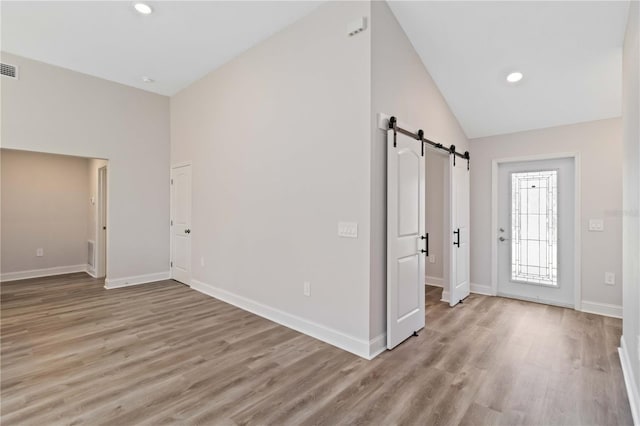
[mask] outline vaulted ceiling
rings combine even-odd
[[[470,138],[614,117],[621,114],[621,50],[628,10],[628,1],[391,1],[391,8],[467,134]],[[58,2],[2,1],[2,50],[164,95],[171,95],[315,9],[320,2],[293,1],[285,2],[261,1],[173,1],[149,2],[155,12],[147,16],[136,13],[131,2],[110,1],[94,2]],[[521,71],[525,77],[517,84],[508,84],[504,78],[511,71]],[[144,83],[143,77],[152,78],[154,83]]]
[[[309,13],[318,6],[319,2],[293,1],[288,2],[260,1],[155,1],[145,2],[153,8],[153,14],[143,15],[137,12],[130,1],[2,1],[2,50],[15,54],[164,95],[173,95],[196,80]],[[153,78],[154,83],[144,83],[143,77]]]
[[[389,4],[466,133],[471,138],[621,116],[622,49],[629,3],[625,1],[426,1],[406,2],[400,1]],[[508,84],[505,76],[514,71],[520,71],[525,75],[519,84]]]

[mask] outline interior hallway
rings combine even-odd
[[[629,425],[632,421],[617,351],[621,332],[620,320],[544,305],[473,294],[454,309],[439,301],[442,289],[428,286],[426,294],[426,329],[397,348],[368,361],[170,281],[105,291],[102,281],[82,273],[1,284],[2,353],[1,404],[3,424],[158,424],[174,422],[184,424],[431,424],[533,424]]]

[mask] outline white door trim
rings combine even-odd
[[[581,232],[582,228],[581,223],[581,187],[580,154],[576,152],[548,154],[512,157],[497,159],[492,160],[492,183],[491,236],[491,291],[494,296],[497,295],[498,285],[498,174],[499,164],[529,161],[550,160],[569,158],[574,160],[574,213],[575,217],[574,246],[574,310],[581,310]]]
[[[109,224],[108,203],[110,186],[109,183],[109,169],[108,164],[97,169],[98,177],[97,181],[98,185],[98,190],[96,216],[96,240],[94,258],[94,272],[97,278],[107,278],[107,267],[108,237],[110,229]],[[106,232],[103,233],[102,225],[106,227]]]

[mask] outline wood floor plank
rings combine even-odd
[[[621,329],[620,320],[516,300],[472,295],[454,309],[440,301],[442,288],[426,287],[426,328],[394,349],[368,361],[192,290],[172,280],[113,290],[105,290],[103,281],[78,273],[1,284],[0,329],[0,422],[4,425],[84,424],[151,425],[167,424],[244,425],[369,425],[513,425],[632,425],[632,420],[617,352]]]

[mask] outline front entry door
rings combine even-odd
[[[426,248],[425,229],[425,160],[421,153],[421,142],[399,133],[395,136],[397,144],[394,148],[394,131],[389,129],[387,137],[387,311],[387,348],[391,349],[425,326],[425,252]]]
[[[574,158],[552,159],[499,164],[498,172],[498,295],[570,307],[574,306],[574,251],[575,237],[574,190]]]
[[[171,275],[174,280],[190,285],[191,273],[191,165],[172,168],[171,175]]]

